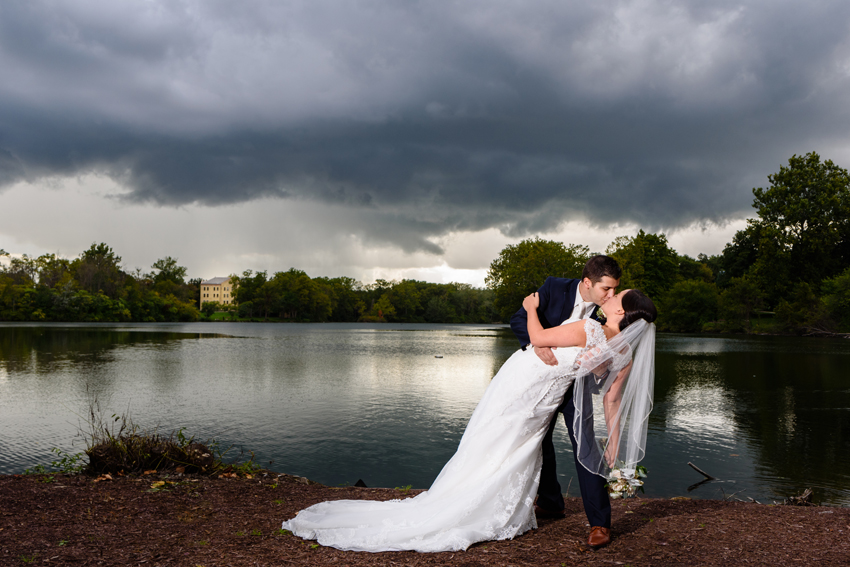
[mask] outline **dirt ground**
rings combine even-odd
[[[651,565],[850,565],[850,508],[774,506],[712,500],[635,499],[614,502],[612,544],[595,552],[583,546],[588,530],[579,499],[569,499],[566,519],[539,521],[540,527],[511,541],[487,542],[473,546],[465,552],[425,554],[412,552],[358,553],[325,548],[280,531],[280,523],[303,508],[320,501],[336,499],[384,499],[410,497],[417,491],[323,486],[295,477],[263,473],[248,478],[168,477],[155,474],[96,482],[89,476],[0,476],[0,565],[29,565],[262,566],[327,565],[339,566],[408,565],[494,566]]]

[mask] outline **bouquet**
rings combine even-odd
[[[647,477],[647,469],[640,465],[633,469],[624,468],[624,464],[619,464],[612,468],[608,478],[607,486],[610,498],[614,499],[635,497],[637,490],[644,492],[643,486],[644,481],[640,479]]]

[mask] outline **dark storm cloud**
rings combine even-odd
[[[426,239],[450,231],[496,227],[514,237],[552,229],[565,220],[583,218],[597,224],[634,222],[653,230],[740,216],[751,205],[751,191],[793,153],[847,147],[850,6],[843,2],[704,2],[685,5],[647,0],[639,2],[440,3],[246,3],[143,2],[126,4],[9,2],[0,7],[0,60],[5,76],[0,91],[0,184],[94,171],[110,175],[128,188],[127,199],[170,206],[194,202],[215,206],[269,196],[343,204],[368,212],[364,235],[411,249],[440,250]]]

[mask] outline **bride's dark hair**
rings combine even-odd
[[[622,296],[622,307],[625,313],[619,325],[621,331],[639,319],[643,319],[650,323],[654,322],[657,316],[657,310],[652,300],[641,291],[637,289],[631,289]]]

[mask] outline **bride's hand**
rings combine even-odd
[[[614,468],[616,464],[616,457],[615,448],[609,446],[606,448],[604,456],[609,468]]]
[[[523,301],[523,306],[527,312],[534,310],[535,312],[539,305],[539,297],[536,291],[526,297]]]

